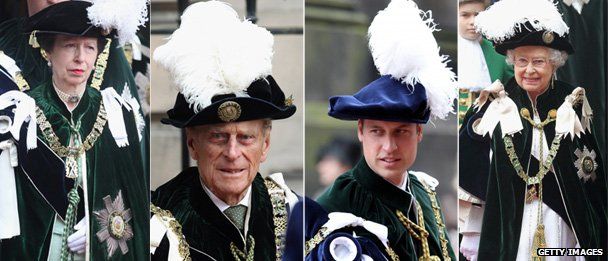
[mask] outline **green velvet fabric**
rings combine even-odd
[[[203,189],[199,179],[198,168],[192,167],[185,170],[177,176],[157,189],[152,195],[152,203],[161,208],[170,211],[182,227],[182,231],[190,247],[190,252],[194,260],[208,260],[208,255],[218,260],[234,260],[230,250],[230,244],[234,243],[238,248],[245,252],[245,245],[239,231],[214,204]],[[262,176],[258,173],[252,184],[251,207],[247,236],[253,236],[255,241],[254,260],[275,260],[275,238],[272,205]],[[166,255],[168,245],[162,243],[152,260],[159,258],[155,255]]]
[[[408,216],[408,207],[412,198],[410,194],[403,191],[382,178],[371,170],[364,159],[361,159],[355,167],[339,177],[327,191],[318,198],[319,204],[329,212],[348,212],[365,219],[385,225],[388,229],[388,236],[389,246],[394,250],[401,260],[418,260],[422,252],[420,242],[412,237],[396,216],[395,211],[399,210]],[[429,196],[421,182],[413,175],[409,175],[410,186],[412,194],[420,205],[424,214],[425,227],[429,233],[428,242],[431,255],[436,255],[443,260],[439,238],[439,232]],[[452,248],[448,245],[450,258],[456,261]],[[408,218],[415,220],[412,211]],[[442,232],[447,236],[447,229]],[[378,248],[384,249],[383,245]]]
[[[144,172],[137,133],[133,116],[123,108],[124,119],[130,146],[119,148],[116,144],[107,124],[92,148],[86,152],[87,175],[86,186],[86,201],[81,189],[78,220],[84,216],[85,206],[88,211],[90,233],[91,237],[89,243],[91,260],[117,260],[121,259],[136,260],[147,260],[149,256],[148,244],[149,238],[149,214],[147,176]],[[2,260],[46,260],[52,227],[55,213],[52,207],[45,202],[44,195],[39,194],[26,175],[18,170],[17,181],[21,227],[21,235],[2,242]],[[83,139],[90,133],[97,116],[101,100],[101,92],[88,87],[78,105],[71,114],[65,107],[55,92],[49,80],[28,93],[44,113],[61,143],[66,146],[70,138],[68,120],[80,125],[79,133]],[[102,198],[108,195],[114,200],[120,190],[122,193],[125,209],[130,209],[132,218],[128,223],[132,228],[134,236],[127,243],[129,251],[123,256],[119,249],[109,258],[107,252],[107,244],[98,240],[95,234],[103,228],[98,222],[92,212],[106,209]],[[38,133],[39,138],[44,140],[39,128]]]
[[[480,45],[490,74],[490,78],[492,82],[498,79],[503,83],[506,83],[509,79],[513,77],[513,66],[506,63],[505,56],[497,53],[493,47],[492,43],[488,39],[482,38]]]
[[[608,3],[604,0],[591,0],[583,6],[581,15],[571,6],[566,5],[563,1],[556,1],[556,4],[564,20],[569,27],[569,40],[575,49],[575,53],[570,55],[565,65],[557,70],[557,77],[562,81],[567,82],[575,86],[579,86],[584,87],[588,95],[589,101],[594,111],[594,121],[597,133],[602,134],[595,137],[599,145],[603,150],[607,150],[606,143],[606,94],[608,86],[608,78],[607,74],[608,66],[606,58],[607,56],[608,18],[607,13]],[[605,162],[606,160],[606,155],[602,155]]]
[[[603,164],[599,155],[596,160],[600,167],[596,170],[597,180],[584,182],[578,178],[575,163],[577,158],[573,152],[578,148],[582,151],[583,145],[599,154],[594,132],[583,134],[573,140],[570,137],[563,139],[552,165],[556,173],[549,172],[543,180],[543,202],[560,215],[574,230],[581,246],[585,248],[601,248],[606,246],[607,235],[606,196],[606,181]],[[501,129],[499,124],[493,133],[491,166],[488,182],[485,211],[483,221],[479,251],[479,260],[515,260],[516,258],[522,220],[526,185],[522,179],[518,177],[505,151],[504,142],[501,138]],[[528,121],[522,120],[524,129],[513,136],[514,147],[522,166],[529,166],[528,174],[533,177],[538,171],[538,162],[531,155],[532,129]],[[566,83],[556,81],[554,86],[538,97],[536,109],[543,120],[547,117],[549,110],[558,108],[563,102],[565,98],[574,88]],[[506,86],[505,90],[519,109],[526,107],[532,113],[533,108],[526,92],[513,79]],[[551,141],[555,135],[555,122],[546,125],[544,131],[547,140]],[[587,260],[599,260],[599,257],[587,257]],[[580,118],[580,106],[575,108]]]

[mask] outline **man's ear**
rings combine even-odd
[[[421,124],[417,124],[416,127],[417,135],[417,139],[418,143],[422,141],[423,137],[423,128]]]
[[[363,135],[364,121],[363,119],[359,119],[358,121],[357,134],[359,142],[362,142]]]
[[[195,127],[189,127],[185,129],[186,133],[186,141],[190,157],[194,160],[198,160],[198,154],[195,148],[196,146],[196,137],[198,133],[198,132],[193,129]]]

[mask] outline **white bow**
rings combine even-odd
[[[566,136],[570,135],[572,140],[576,136],[580,137],[580,133],[585,133],[585,129],[590,130],[590,125],[592,113],[585,95],[584,89],[580,87],[576,87],[571,94],[566,97],[564,103],[558,108],[555,128],[556,134],[563,134]],[[583,107],[582,112],[583,122],[582,124],[574,110],[573,107],[577,102],[581,102]]]
[[[108,121],[108,125],[118,147],[124,147],[129,145],[128,138],[123,116],[122,109],[123,105],[128,111],[131,111],[131,106],[117,93],[113,87],[108,87],[101,91],[103,101],[107,114]]]
[[[326,227],[325,235],[329,234],[334,231],[346,227],[362,227],[376,236],[383,243],[385,247],[388,247],[388,231],[387,227],[381,224],[366,220],[360,217],[354,215],[350,213],[340,212],[333,212],[328,214],[329,221],[326,222],[322,227]]]
[[[508,134],[513,134],[522,130],[523,128],[516,104],[509,98],[504,90],[504,86],[498,80],[482,91],[479,97],[476,101],[476,106],[482,107],[489,98],[489,94],[493,93],[499,96],[491,102],[479,123],[475,129],[476,133],[482,136],[488,134],[492,135],[497,124],[500,122],[503,137]]]
[[[37,147],[36,108],[34,100],[23,92],[12,90],[0,95],[0,110],[7,108],[7,107],[15,105],[14,116],[12,124],[9,128],[11,134],[16,141],[20,141],[20,132],[23,122],[28,122],[29,123],[27,132],[26,143],[28,151]]]

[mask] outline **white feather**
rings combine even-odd
[[[370,50],[377,68],[381,75],[389,75],[393,78],[411,86],[419,82],[425,87],[431,114],[435,118],[445,119],[448,114],[453,111],[453,102],[457,95],[457,91],[454,73],[447,66],[447,56],[439,55],[439,48],[433,34],[437,30],[430,11],[422,12],[412,0],[392,0],[388,7],[377,14],[370,26],[368,33]]]
[[[273,45],[274,41],[272,34],[265,29],[257,26],[246,20],[241,22],[236,12],[225,3],[215,1],[195,3],[188,7],[182,16],[181,26],[170,36],[169,41],[155,50],[153,59],[170,72],[175,83],[195,112],[198,112],[211,104],[211,98],[216,95],[233,93],[239,96],[247,96],[246,89],[252,82],[270,75],[272,68]]]
[[[501,42],[513,36],[522,29],[522,27],[526,22],[530,22],[533,28],[527,28],[536,31],[544,30],[553,32],[561,36],[563,36],[568,33],[569,29],[558,10],[555,3],[551,0],[502,0],[497,2],[484,11],[479,13],[475,20],[476,29],[489,40],[496,42]]]
[[[108,30],[116,28],[120,46],[135,38],[138,27],[145,24],[148,15],[147,6],[150,0],[94,0],[92,6],[87,8],[89,20],[96,26]]]

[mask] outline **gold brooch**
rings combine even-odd
[[[293,104],[294,98],[293,100],[293,95],[290,95],[289,97],[285,99],[284,104],[286,106],[292,106]]]
[[[543,42],[546,44],[551,44],[554,40],[554,35],[553,33],[549,31],[545,31],[542,36]]]
[[[240,117],[241,113],[241,109],[240,105],[236,102],[232,101],[226,101],[219,106],[218,111],[218,116],[222,121],[226,122],[230,122],[234,121]]]

